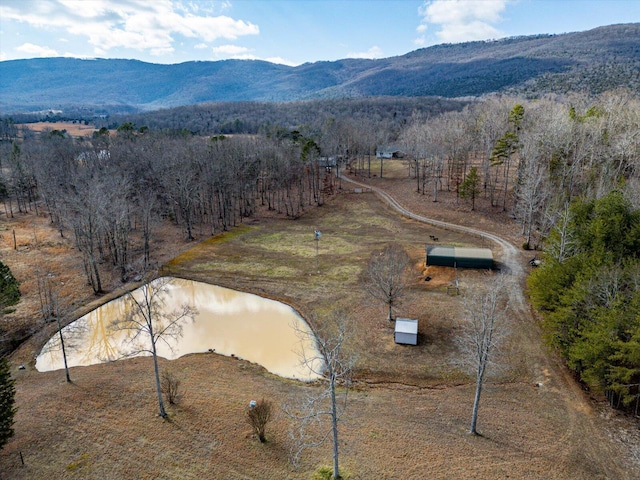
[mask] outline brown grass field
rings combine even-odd
[[[27,129],[38,133],[56,130],[61,131],[66,130],[69,135],[76,137],[91,137],[96,130],[97,130],[95,126],[90,124],[88,125],[78,122],[75,123],[71,122],[37,122],[33,123],[17,125],[22,129]]]
[[[156,259],[165,265],[162,272],[255,293],[290,304],[307,318],[341,306],[348,311],[356,333],[348,347],[358,358],[349,406],[340,430],[341,464],[350,479],[524,479],[640,479],[640,439],[637,422],[611,410],[596,396],[582,390],[554,354],[545,347],[534,315],[509,317],[512,334],[505,350],[505,368],[486,383],[480,408],[477,437],[467,434],[475,385],[458,364],[460,353],[454,343],[466,288],[488,279],[491,273],[468,270],[457,272],[462,296],[447,296],[446,287],[456,275],[453,269],[424,267],[424,245],[432,234],[443,244],[482,246],[479,239],[402,218],[371,193],[343,194],[296,220],[257,216],[230,232],[187,245],[173,226],[163,226],[156,236]],[[81,265],[70,240],[49,227],[48,218],[30,215],[0,220],[0,253],[20,282],[24,300],[5,322],[31,322],[38,331],[10,357],[17,393],[15,435],[0,453],[0,479],[308,479],[321,465],[332,465],[330,444],[306,452],[298,469],[289,464],[289,419],[279,411],[267,428],[267,444],[260,444],[243,418],[249,400],[265,397],[280,406],[319,386],[280,378],[249,362],[212,353],[192,354],[173,361],[160,360],[162,367],[171,369],[182,381],[186,396],[178,406],[169,406],[169,421],[158,418],[151,358],[139,358],[71,369],[72,384],[65,384],[63,371],[36,372],[33,360],[53,329],[38,324],[35,270],[53,272],[79,315],[122,292],[115,276],[107,279],[109,293],[96,299],[84,282]],[[397,346],[383,307],[365,296],[360,275],[371,253],[394,241],[402,243],[414,260],[413,283],[397,314],[419,320],[419,346]],[[475,213],[445,193],[437,204],[417,193],[403,166],[387,162],[384,179],[373,178],[368,181],[392,193],[405,207],[420,214],[491,231],[519,244],[518,228],[481,201]],[[320,273],[316,271],[315,228],[322,231],[317,261]],[[13,230],[19,247],[14,251]],[[522,254],[523,263],[533,255]]]

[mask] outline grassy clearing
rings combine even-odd
[[[631,468],[620,448],[604,432],[602,421],[579,392],[572,390],[552,357],[517,342],[510,346],[509,369],[495,381],[487,383],[481,406],[479,427],[484,436],[471,438],[467,433],[474,385],[457,364],[458,352],[454,344],[462,298],[447,296],[446,286],[455,276],[450,268],[424,268],[424,243],[429,234],[438,235],[441,243],[477,246],[477,239],[429,227],[398,217],[370,194],[344,195],[296,220],[268,219],[204,241],[168,262],[166,272],[286,301],[306,316],[338,307],[347,308],[357,334],[348,347],[358,354],[357,374],[350,406],[341,428],[342,462],[351,479],[496,478],[637,478],[638,470]],[[39,347],[36,342],[24,345],[14,358],[27,364],[27,370],[15,370],[18,407],[16,435],[0,454],[3,478],[170,479],[224,478],[229,479],[308,479],[331,461],[330,444],[308,452],[297,471],[288,462],[288,420],[280,411],[267,430],[267,443],[263,445],[254,436],[244,420],[246,406],[251,399],[267,398],[279,406],[317,387],[279,378],[255,364],[213,354],[189,355],[170,362],[161,360],[161,368],[169,367],[181,380],[186,393],[180,405],[169,407],[170,422],[157,419],[150,358],[141,358],[72,369],[73,385],[66,385],[61,372],[36,373],[30,360]],[[363,291],[359,276],[370,255],[394,240],[405,245],[414,263],[414,281],[396,314],[419,319],[420,344],[416,347],[396,345],[384,306],[372,302]],[[461,286],[487,280],[476,272],[458,272]],[[536,329],[530,318],[513,319],[520,329]],[[314,229],[323,231],[316,265]],[[547,371],[542,380],[531,372]],[[19,453],[24,453],[25,465],[21,465]]]

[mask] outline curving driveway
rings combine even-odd
[[[340,175],[341,179],[357,186],[370,189],[405,217],[421,222],[442,228],[475,235],[489,240],[500,246],[502,250],[502,262],[505,267],[505,271],[513,276],[513,280],[514,286],[523,285],[526,278],[526,273],[523,269],[518,248],[506,240],[494,234],[474,228],[450,223],[433,219],[411,212],[401,205],[389,194],[381,189]],[[527,312],[526,302],[521,288],[514,288],[510,298],[517,306],[521,313]]]

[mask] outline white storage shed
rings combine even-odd
[[[396,343],[400,344],[417,345],[418,329],[418,319],[396,318],[395,325],[395,331],[394,338]]]

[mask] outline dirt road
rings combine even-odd
[[[500,248],[499,259],[500,271],[511,276],[510,307],[510,317],[519,352],[526,361],[529,374],[536,385],[540,385],[542,389],[547,389],[562,399],[564,409],[569,420],[569,427],[563,439],[557,443],[557,449],[570,456],[571,445],[582,445],[586,455],[599,464],[602,471],[607,472],[607,478],[617,478],[621,472],[613,467],[607,461],[603,461],[598,452],[607,451],[613,453],[617,449],[625,450],[634,471],[640,470],[640,464],[636,451],[637,447],[624,439],[630,434],[626,427],[619,431],[599,418],[593,404],[575,381],[560,359],[546,349],[542,341],[542,334],[526,300],[524,293],[527,275],[524,257],[516,246],[498,235],[475,228],[455,224],[426,217],[413,212],[403,206],[387,192],[370,184],[362,183],[341,175],[342,180],[359,187],[371,190],[385,202],[405,217],[444,229],[466,233],[491,241]],[[599,437],[598,432],[609,431],[610,439]],[[634,473],[626,472],[633,477]]]
[[[379,188],[342,176],[341,179],[360,187],[370,189],[405,217],[441,228],[471,234],[489,240],[497,245],[501,248],[501,255],[502,271],[513,275],[514,282],[522,286],[526,279],[526,274],[523,268],[521,255],[518,250],[513,244],[494,234],[474,228],[454,224],[433,219],[417,214],[408,210],[397,202],[391,195]],[[514,289],[512,300],[517,304],[519,309],[527,310],[525,299],[521,289]]]

